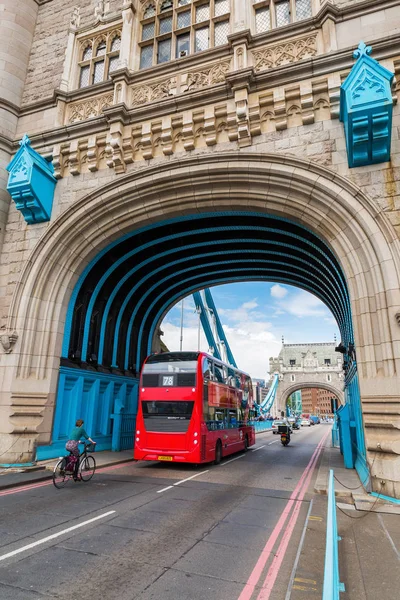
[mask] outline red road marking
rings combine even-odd
[[[319,448],[313,464],[309,471],[306,479],[296,502],[296,504],[291,517],[283,535],[281,542],[275,555],[263,584],[262,589],[256,600],[268,600],[270,596],[284,558],[286,553],[287,548],[295,526],[298,519],[301,507],[302,501],[310,483],[318,458],[322,450],[322,444]],[[325,441],[329,433],[328,431],[322,440],[323,443]]]
[[[7,489],[0,492],[0,496],[10,495],[43,487],[53,484],[52,479],[45,481],[18,487]],[[106,467],[100,467],[95,470],[105,472],[103,471],[115,470],[124,467],[134,461],[127,461],[127,462],[114,465]]]
[[[315,465],[317,461],[323,445],[329,434],[329,430],[317,446],[296,487],[291,496],[263,550],[238,600],[250,600],[250,599],[259,580],[279,535],[294,504],[296,503],[295,514],[297,506],[300,511],[301,502],[296,500],[299,494],[299,500],[303,498],[308,487]],[[266,578],[264,585],[266,584],[272,567],[272,564]],[[292,516],[285,532],[289,529],[292,522]],[[274,583],[280,566],[281,561],[275,576]],[[281,548],[283,539],[279,548]],[[261,598],[256,599],[261,600]]]

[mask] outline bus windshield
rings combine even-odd
[[[144,366],[143,371],[144,374],[161,373],[171,372],[172,373],[196,373],[197,365],[197,361],[176,361],[174,362],[163,362],[151,363],[147,362]]]

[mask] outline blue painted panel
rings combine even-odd
[[[7,167],[10,174],[7,186],[7,189],[15,203],[17,208],[23,215],[27,223],[30,224],[49,221],[51,216],[55,187],[57,182],[53,174],[54,170],[52,164],[45,160],[41,155],[31,148],[31,143],[27,135],[25,135],[20,143],[21,147]]]
[[[122,377],[84,370],[61,367],[60,372],[52,440],[51,444],[37,447],[37,460],[43,460],[57,457],[65,453],[65,444],[78,418],[82,418],[87,432],[97,443],[96,450],[111,450],[113,421],[112,416],[118,404],[122,419],[122,424],[125,429],[118,432],[118,436],[124,435],[124,449],[129,448],[127,439],[130,439],[133,447],[133,430],[130,438],[124,418],[125,413],[129,415],[129,423],[134,423],[136,419],[138,392],[138,379]]]
[[[369,165],[390,160],[393,102],[391,88],[394,75],[369,56],[372,51],[372,47],[368,47],[361,41],[358,48],[354,53],[354,57],[358,59],[347,78],[341,87],[340,112],[340,119],[344,124],[349,167],[353,167]]]

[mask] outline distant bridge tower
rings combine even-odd
[[[277,358],[270,358],[270,373],[277,373],[279,377],[279,383],[277,392],[276,411],[286,411],[287,398],[293,393],[304,388],[316,388],[327,389],[344,404],[344,384],[342,354],[335,352],[336,343],[330,343],[288,344],[284,344]]]

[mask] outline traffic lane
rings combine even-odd
[[[122,468],[98,472],[89,484],[72,482],[62,490],[56,490],[53,486],[41,487],[16,495],[1,497],[0,535],[0,545],[5,546],[26,536],[32,536],[58,524],[67,523],[70,518],[89,515],[95,508],[105,508],[125,498],[133,498],[147,491],[151,492],[159,485],[163,486],[170,481],[172,477],[191,475],[193,469],[176,469],[170,466],[167,472],[163,464],[160,472],[155,471],[151,463],[144,463],[148,468],[138,468],[137,463],[129,463]],[[305,466],[308,454],[305,436],[300,446],[293,440],[293,449],[297,448],[294,456],[288,454],[291,450],[291,446],[284,448],[280,445],[262,448],[258,453],[248,453],[244,458],[246,465],[239,466],[239,459],[230,465],[231,457],[223,462],[221,466],[195,470],[205,486],[213,486],[214,474],[219,469],[225,472],[218,475],[218,485],[237,485],[238,471],[242,485],[255,486],[260,490],[264,486],[266,490],[275,489],[293,491],[296,479],[296,466]],[[147,501],[141,498],[135,500],[135,506],[139,506]],[[258,472],[258,463],[264,464],[264,471]],[[137,472],[150,474],[150,476],[135,476]],[[161,471],[163,478],[159,479]],[[231,468],[234,463],[236,468]]]
[[[240,540],[244,537],[249,541],[245,547],[235,545],[235,527],[221,528],[217,533],[217,540],[208,541],[206,537],[208,530],[212,532],[219,523],[224,521],[224,513],[228,510],[226,518],[227,524],[232,520],[233,526],[236,518],[232,504],[239,503],[238,514],[249,509],[249,495],[248,490],[249,474],[242,461],[235,461],[225,469],[215,468],[212,472],[217,473],[220,481],[225,479],[228,470],[235,468],[237,472],[236,481],[242,484],[246,474],[246,486],[232,486],[230,495],[226,494],[226,485],[222,482],[223,492],[216,493],[220,484],[216,483],[207,489],[208,495],[204,493],[204,488],[196,491],[196,495],[189,500],[187,494],[193,492],[193,486],[204,486],[197,480],[191,480],[182,486],[173,488],[172,493],[185,495],[185,503],[179,503],[177,498],[171,498],[169,491],[146,505],[148,523],[153,523],[150,527],[157,535],[150,536],[138,529],[133,529],[133,535],[110,535],[110,527],[118,527],[124,531],[127,527],[127,523],[118,523],[116,518],[111,522],[96,528],[96,538],[92,529],[57,545],[57,552],[52,554],[51,549],[40,552],[28,559],[34,563],[30,566],[24,561],[27,566],[22,569],[24,577],[23,583],[31,588],[33,579],[37,593],[48,593],[48,578],[44,575],[41,579],[36,575],[40,568],[35,563],[36,557],[40,557],[39,563],[51,564],[55,570],[60,569],[59,563],[69,563],[69,579],[72,567],[68,552],[79,553],[81,558],[76,567],[76,577],[82,577],[81,568],[84,563],[85,569],[95,568],[97,574],[103,572],[104,562],[103,548],[108,552],[106,562],[117,563],[119,580],[138,591],[137,583],[131,574],[132,564],[141,563],[144,556],[157,561],[148,570],[150,578],[159,576],[158,568],[166,569],[168,564],[174,564],[175,557],[184,554],[201,541],[223,547],[225,552],[231,552],[247,565],[244,557],[249,556],[249,563],[254,562],[260,551],[261,540],[258,533],[262,525],[240,527]],[[120,501],[119,512],[125,511],[125,518],[137,516],[137,510],[131,508],[129,499]],[[266,528],[276,520],[271,502],[265,505]],[[101,592],[106,582],[101,574],[92,585],[96,594]],[[229,572],[229,567],[227,571],[232,584],[237,584],[237,574]],[[4,581],[4,572],[0,571],[0,581],[13,585],[13,580]],[[206,511],[198,506],[199,499],[207,507]],[[130,561],[126,561],[127,548],[131,549]],[[72,591],[69,584],[68,594],[61,597],[71,598]],[[121,585],[119,585],[116,597],[121,597]],[[253,500],[260,507],[260,497]],[[80,545],[86,537],[86,547]],[[224,585],[221,579],[224,590],[232,588]],[[281,462],[285,461],[285,454],[282,454]],[[160,526],[164,521],[164,528],[160,531]],[[198,523],[198,528],[193,527],[193,523]],[[128,598],[135,597],[128,592]],[[164,520],[160,520],[160,514],[164,516]],[[93,557],[97,557],[97,562],[93,562]],[[57,593],[55,588],[49,593]],[[176,549],[175,555],[170,548]],[[236,526],[236,538],[239,532]],[[246,457],[253,459],[249,453]],[[48,558],[44,552],[51,554]],[[204,587],[201,583],[199,590]],[[110,598],[114,597],[110,591]],[[204,496],[199,497],[202,491]],[[244,567],[245,573],[248,568]]]
[[[143,582],[137,576],[135,569],[147,565],[146,572],[156,587],[150,586],[149,597],[160,598],[177,598],[176,585],[170,585],[176,580],[183,595],[188,584],[190,599],[204,598],[204,581],[196,575],[201,571],[208,575],[215,597],[223,599],[235,591],[237,597],[259,555],[272,528],[286,501],[275,498],[270,502],[264,497],[264,505],[262,509],[252,511],[258,523],[247,526],[235,522],[246,507],[247,494],[244,488],[232,490],[231,495],[221,494],[215,499],[215,492],[209,491],[206,499],[207,511],[199,511],[199,501],[179,503],[175,498],[172,504],[167,495],[146,506],[148,510],[147,519],[163,514],[167,522],[154,528],[152,533],[118,524],[117,518],[33,555],[21,561],[12,568],[0,568],[0,582],[9,586],[15,585],[41,593],[66,598],[79,598],[82,593],[82,581],[85,580],[85,592],[97,597],[100,593],[108,600],[116,598],[136,598]],[[115,565],[114,580],[119,582],[115,589],[103,594],[110,572],[108,568],[111,564]],[[223,558],[224,575],[214,582],[215,574],[207,565],[216,563]],[[187,555],[190,562],[198,557],[192,574],[187,563],[180,565],[178,561]],[[159,589],[160,568],[167,576]],[[170,590],[171,595],[159,593],[160,589]],[[196,521],[198,525],[198,531],[192,526]],[[195,554],[189,552],[199,546]],[[236,508],[230,510],[232,503]]]

